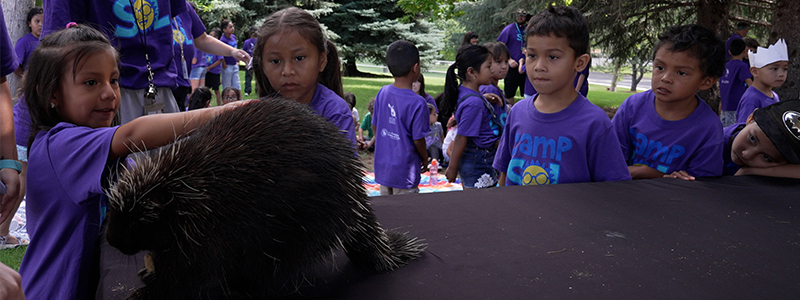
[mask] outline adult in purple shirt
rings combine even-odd
[[[258,29],[256,26],[252,26],[249,31],[250,33],[250,38],[244,41],[243,46],[243,50],[248,53],[252,58],[253,52],[257,39],[256,33]],[[245,79],[244,88],[245,96],[248,96],[252,91],[252,84],[253,72],[252,65],[248,64],[245,73]]]
[[[519,10],[516,15],[515,22],[506,26],[498,36],[497,41],[505,43],[510,53],[508,63],[510,69],[517,69],[519,65],[518,61],[524,57],[523,50],[525,47],[524,35],[526,23],[532,16],[523,10]],[[525,75],[520,74],[517,72],[508,72],[504,80],[504,93],[508,103],[514,103],[514,98],[519,90],[520,94],[524,94]]]
[[[229,87],[240,89],[239,76],[239,66],[236,58],[229,56],[224,57],[227,67],[222,70],[221,77],[222,90]],[[221,23],[221,28],[223,33],[219,40],[233,48],[238,48],[238,42],[234,33],[235,29],[234,24],[229,20],[223,19]]]
[[[750,28],[750,24],[746,22],[741,22],[737,24],[736,30],[725,43],[726,49],[726,61],[730,59],[731,58],[730,49],[730,44],[733,40],[740,39],[740,40],[748,34]]]
[[[43,2],[44,18],[43,36],[64,28],[70,22],[90,24],[105,34],[120,53],[120,72],[121,102],[119,114],[123,124],[148,112],[178,112],[178,107],[170,89],[177,87],[178,67],[173,56],[173,33],[171,24],[175,17],[187,10],[186,0],[147,0],[137,1],[75,0],[73,1],[47,1]],[[208,53],[232,56],[245,61],[249,61],[249,55],[203,34],[193,37],[195,46]],[[155,99],[146,98],[145,94],[149,89],[151,83],[156,90]],[[133,10],[151,12],[150,14],[133,14]],[[149,79],[148,64],[153,76],[152,83]],[[145,27],[136,26],[138,15],[141,19],[137,21]],[[164,108],[158,109],[162,103]]]
[[[352,143],[353,147],[357,145],[356,141],[355,128],[352,113],[347,103],[333,91],[318,82],[315,92],[309,106],[315,113],[327,119],[340,129],[341,133],[345,135]]]
[[[187,95],[191,92],[190,72],[196,49],[194,43],[194,36],[200,36],[204,34],[206,29],[204,25],[196,13],[193,7],[187,2],[187,7],[184,12],[173,18],[172,22],[173,36],[173,48],[174,58],[178,73],[177,80],[178,87],[172,89],[173,94],[180,111],[186,110]]]
[[[607,181],[630,180],[630,176],[618,143],[612,124],[605,112],[578,93],[577,98],[566,108],[556,113],[543,113],[537,110],[533,103],[537,95],[519,101],[510,112],[493,164],[494,169],[506,173],[506,185],[536,185]]]
[[[39,39],[42,30],[43,12],[42,7],[34,7],[28,12],[26,20],[31,32],[19,39],[15,47],[15,51],[19,62],[19,66],[14,72],[17,76],[22,77],[24,72],[27,68],[28,62],[28,58],[39,43]]]
[[[773,91],[769,91],[772,93],[772,98],[766,95],[754,86],[751,86],[746,89],[739,102],[739,104],[736,110],[737,114],[736,123],[746,123],[747,117],[757,109],[762,108],[780,101],[778,94]]]
[[[628,166],[637,165],[646,165],[663,173],[668,174],[683,170],[694,177],[720,176],[723,168],[723,161],[720,155],[724,148],[721,124],[718,117],[708,105],[703,100],[696,96],[698,105],[696,109],[687,117],[680,120],[672,121],[661,118],[655,108],[655,95],[651,89],[631,96],[623,102],[617,111],[613,119],[614,126]]]

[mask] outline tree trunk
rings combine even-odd
[[[27,12],[34,6],[34,1],[1,0],[4,17],[9,36],[13,44],[16,45],[17,40],[28,33],[30,30],[26,23]],[[12,73],[6,76],[8,81],[14,103],[16,103],[16,99],[21,78]]]
[[[637,75],[637,69],[634,69],[632,77],[631,89],[629,90],[632,92],[637,92],[638,84],[642,79],[645,72],[645,70],[643,69],[639,69]]]
[[[729,32],[728,24],[729,14],[729,0],[702,0],[698,2],[697,16],[698,24],[718,33],[719,37],[724,41],[726,40]],[[698,95],[705,100],[710,107],[719,115],[720,94],[718,84],[714,84],[709,90],[698,91]]]
[[[614,67],[610,91],[615,92],[616,92],[616,89],[619,76],[619,72],[621,65],[621,60],[617,59],[615,59],[613,63],[614,63]]]
[[[800,24],[800,1],[794,0],[778,0],[773,11],[772,28],[769,40],[770,44],[775,43],[779,38],[783,38],[787,45],[789,60],[789,69],[785,83],[780,88],[774,89],[781,99],[796,99],[800,93],[800,52],[800,31],[797,30],[797,24]]]

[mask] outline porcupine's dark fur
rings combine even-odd
[[[419,256],[426,246],[421,241],[405,234],[382,229],[371,210],[362,182],[362,165],[355,155],[351,143],[330,122],[310,112],[307,106],[283,99],[266,99],[224,113],[210,121],[195,134],[160,150],[155,155],[138,158],[134,166],[120,173],[117,183],[108,190],[109,206],[107,237],[109,244],[130,255],[145,249],[152,255],[154,273],[144,281],[146,285],[131,295],[130,299],[200,299],[221,291],[223,298],[280,298],[291,294],[309,278],[308,270],[326,261],[337,247],[342,247],[354,266],[382,271],[394,269]]]

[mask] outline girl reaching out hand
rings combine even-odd
[[[82,299],[93,298],[97,282],[97,244],[105,212],[106,202],[104,191],[113,179],[118,160],[133,152],[157,148],[188,134],[221,112],[234,106],[217,107],[180,113],[148,115],[137,118],[121,126],[112,126],[120,106],[119,55],[102,33],[90,27],[71,23],[68,28],[46,36],[32,55],[31,64],[23,79],[23,93],[30,111],[33,131],[29,155],[27,205],[28,229],[32,241],[28,248],[20,269],[28,299]]]
[[[313,16],[304,10],[294,7],[290,7],[269,15],[257,34],[258,38],[253,53],[253,62],[260,98],[277,93],[285,98],[294,100],[307,105],[316,113],[324,117],[340,129],[345,136],[356,146],[355,129],[351,112],[347,104],[342,98],[343,92],[339,57],[335,45],[324,37],[321,26]]]

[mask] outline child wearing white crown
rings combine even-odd
[[[778,102],[780,97],[771,89],[779,87],[785,82],[788,71],[788,57],[787,46],[782,38],[768,48],[759,47],[756,53],[748,51],[750,66],[750,71],[753,76],[753,84],[745,92],[742,96],[737,109],[737,123],[746,123],[748,117],[756,109],[765,107]]]

